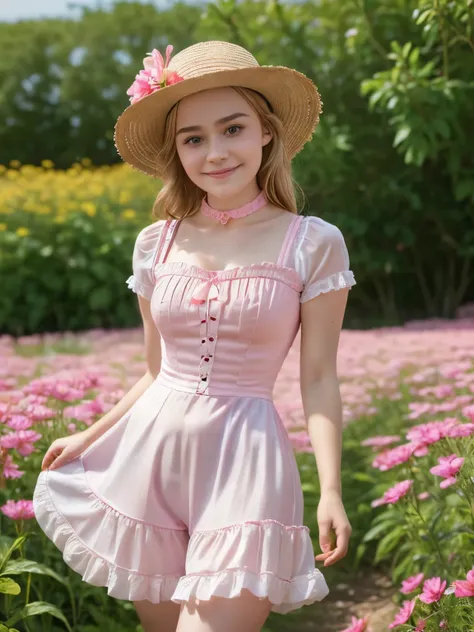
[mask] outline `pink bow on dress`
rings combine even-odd
[[[199,285],[197,289],[194,293],[191,302],[193,304],[201,304],[209,300],[214,300],[219,298],[219,288],[214,282],[209,280],[210,281],[204,281]]]

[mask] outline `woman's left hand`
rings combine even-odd
[[[314,557],[316,561],[324,561],[324,566],[328,566],[333,564],[343,558],[347,554],[352,529],[343,505],[341,495],[335,491],[322,493],[318,504],[317,517],[319,529],[319,541],[321,549],[324,552]],[[336,541],[336,545],[335,549],[331,549],[331,543],[332,541],[331,532],[335,531]]]

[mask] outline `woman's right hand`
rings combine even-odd
[[[96,439],[85,430],[66,437],[60,438],[55,440],[48,449],[43,459],[41,469],[43,470],[53,470],[75,459],[87,449]]]

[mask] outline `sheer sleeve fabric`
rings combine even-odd
[[[344,288],[351,288],[356,282],[353,273],[350,269],[349,255],[344,238],[339,228],[317,217],[309,216],[303,219],[299,233],[296,240],[295,249],[295,267],[304,285],[300,301],[303,303],[323,293]]]
[[[165,224],[165,220],[160,220],[148,226],[141,230],[136,239],[132,257],[132,264],[133,274],[127,280],[128,288],[150,301],[155,283],[152,269],[155,259],[156,251],[163,228]]]

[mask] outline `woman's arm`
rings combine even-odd
[[[94,441],[121,419],[123,415],[127,413],[141,395],[146,391],[156,378],[160,370],[161,364],[161,346],[160,335],[151,316],[150,301],[139,295],[138,296],[139,306],[144,328],[145,354],[148,367],[147,371],[140,379],[109,412],[105,414],[102,418],[87,429],[84,434]]]
[[[348,296],[348,288],[322,294],[302,304],[301,309],[301,347],[300,374],[303,405],[308,427],[308,431],[315,456],[320,480],[321,496],[318,508],[318,519],[320,544],[323,554],[316,556],[317,561],[325,561],[325,566],[332,564],[342,558],[347,552],[351,529],[342,502],[341,476],[342,428],[342,410],[337,371],[337,353],[340,333]],[[330,552],[331,530],[335,531],[337,542],[336,549]]]

